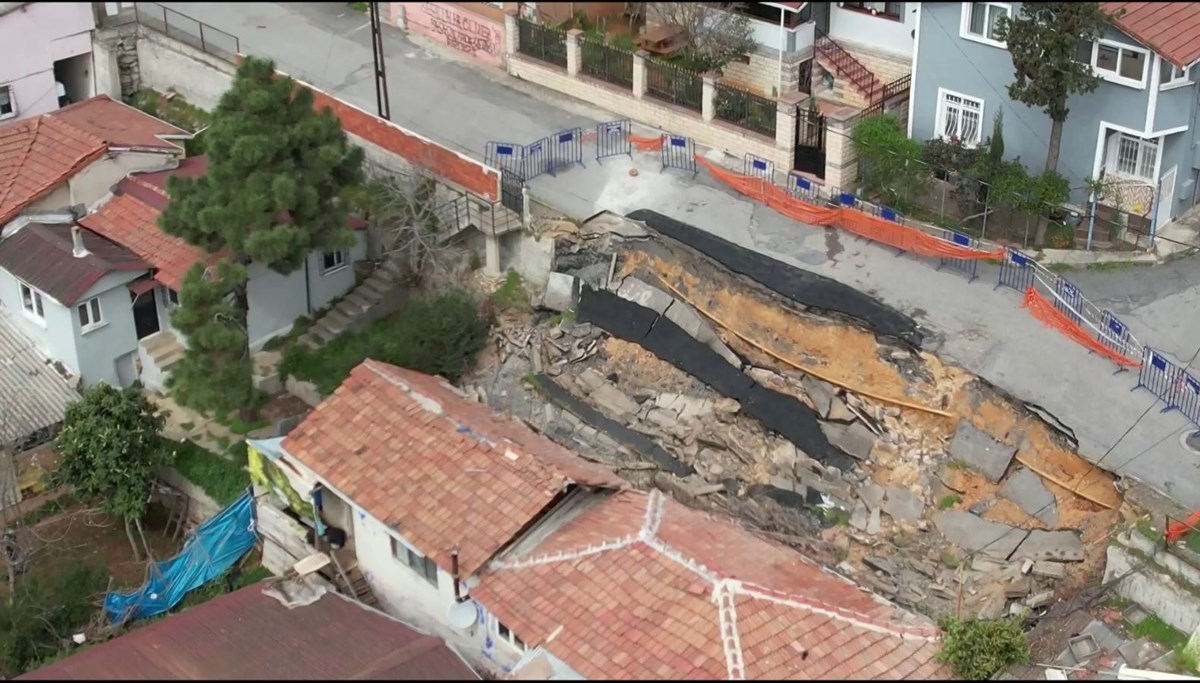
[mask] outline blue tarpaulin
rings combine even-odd
[[[220,577],[256,544],[257,538],[254,525],[252,492],[247,490],[238,500],[199,526],[193,536],[187,540],[181,552],[172,559],[157,563],[151,568],[149,581],[138,590],[126,593],[109,592],[106,596],[103,604],[107,615],[113,622],[133,621],[167,612],[181,602],[188,593]]]

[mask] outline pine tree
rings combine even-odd
[[[161,229],[211,253],[228,253],[228,261],[241,269],[219,269],[217,280],[206,284],[200,276],[189,276],[180,294],[179,327],[190,341],[186,364],[175,372],[176,401],[198,409],[249,407],[253,396],[247,332],[249,307],[245,269],[253,261],[285,275],[299,269],[310,251],[346,249],[355,241],[347,227],[348,205],[340,199],[345,191],[362,181],[362,151],[350,144],[337,118],[328,110],[314,112],[312,93],[289,78],[277,75],[272,61],[249,57],[240,65],[231,88],[222,96],[205,133],[208,170],[201,178],[172,177],[167,184],[171,202],[160,218]],[[212,298],[224,287],[228,288],[231,310]],[[240,334],[241,353],[232,351],[234,334]]]

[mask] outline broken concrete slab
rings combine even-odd
[[[969,513],[960,511],[942,511],[933,515],[933,522],[938,531],[952,543],[962,549],[972,553],[977,552],[985,556],[1006,561],[1025,539],[1029,532],[1002,524],[986,521]]]
[[[877,509],[881,507],[885,494],[885,489],[877,484],[869,482],[858,489],[859,498],[871,509]]]
[[[799,452],[795,445],[786,441],[781,441],[770,449],[770,460],[777,470],[781,472],[794,473],[799,457]]]
[[[1052,603],[1054,596],[1054,590],[1046,590],[1030,596],[1026,599],[1025,604],[1032,609],[1037,609]]]
[[[1162,654],[1161,650],[1154,646],[1153,642],[1144,637],[1120,645],[1117,650],[1129,666],[1135,668],[1142,668],[1149,662]]]
[[[632,220],[608,211],[603,211],[580,225],[579,230],[580,235],[590,237],[609,234],[632,239],[647,238],[651,235],[648,230]]]
[[[831,403],[836,400],[835,389],[830,385],[805,374],[801,379],[801,384],[806,394],[813,404],[815,409],[820,417],[827,418],[829,414]]]
[[[1066,571],[1065,565],[1057,562],[1049,561],[1039,561],[1034,563],[1032,571],[1033,575],[1045,578],[1060,579],[1065,577]]]
[[[849,523],[852,527],[861,531],[865,531],[867,527],[869,516],[867,508],[860,500],[853,510],[849,519]]]
[[[1032,530],[1012,555],[1013,561],[1031,559],[1036,562],[1040,560],[1052,560],[1060,562],[1078,562],[1084,560],[1084,548],[1078,532],[1071,530],[1048,531],[1040,530]]]
[[[580,280],[564,273],[550,272],[541,303],[544,308],[560,312],[574,309],[579,296],[580,286]]]
[[[854,422],[858,416],[849,409],[843,400],[835,396],[830,403],[826,419],[833,422],[846,423]]]
[[[659,408],[667,409],[676,412],[681,419],[708,417],[713,411],[713,405],[712,400],[673,393],[662,393],[655,398],[655,405]]]
[[[668,293],[644,282],[634,277],[626,277],[622,282],[616,293],[621,298],[652,310],[661,315],[675,302],[675,298]]]
[[[677,299],[665,312],[665,317],[674,323],[693,338],[709,347],[733,366],[739,368],[743,365],[740,359],[732,350],[727,347],[707,321],[694,309],[689,305]]]
[[[619,419],[625,419],[637,413],[640,406],[633,400],[610,383],[606,382],[594,388],[588,398],[602,409]]]
[[[593,368],[586,368],[576,377],[576,381],[584,391],[585,394],[589,394],[608,382],[600,372]]]
[[[1004,444],[976,428],[968,421],[964,419],[959,422],[955,435],[949,449],[952,458],[978,471],[994,483],[998,483],[1003,476],[1017,451],[1017,447]]]
[[[882,504],[882,510],[898,521],[915,523],[922,518],[924,510],[924,501],[909,490],[897,487],[889,486],[886,490],[886,497]]]
[[[1010,500],[1028,514],[1038,519],[1048,526],[1053,527],[1058,525],[1058,515],[1055,496],[1046,486],[1041,477],[1027,468],[1019,467],[1009,476],[999,491],[999,495]]]
[[[852,457],[861,460],[868,459],[876,441],[876,436],[862,423],[842,424],[830,422],[821,422],[820,426],[830,443]]]

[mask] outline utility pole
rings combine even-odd
[[[377,100],[378,115],[385,120],[390,120],[390,104],[387,87],[385,61],[381,30],[382,26],[380,18],[378,2],[369,2],[369,10],[373,49],[375,80],[375,85]]]

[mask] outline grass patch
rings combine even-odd
[[[961,621],[953,618],[944,619],[940,625],[945,634],[942,649],[937,656],[939,661],[949,663],[958,677],[967,680],[986,680],[1013,664],[1028,664],[1030,659],[1028,640],[1023,628],[1021,619],[1011,617],[1006,619]]]
[[[71,508],[81,502],[73,493],[68,493],[48,502],[39,508],[26,515],[23,521],[27,526],[32,526],[42,521]]]
[[[1164,534],[1155,529],[1151,521],[1146,518],[1142,518],[1136,521],[1135,528],[1140,534],[1146,538],[1157,543],[1164,541]]]
[[[822,518],[825,522],[833,526],[839,526],[848,524],[850,516],[848,512],[836,507],[820,508]]]
[[[291,376],[314,383],[322,394],[328,395],[347,377],[352,369],[369,358],[455,381],[473,366],[476,355],[485,346],[492,319],[481,315],[478,302],[465,292],[454,291],[443,294],[409,299],[396,313],[376,321],[361,331],[344,334],[317,350],[293,346],[286,351],[279,370],[282,378]]]
[[[144,112],[185,130],[195,133],[208,126],[212,116],[206,111],[189,103],[181,96],[170,91],[166,95],[150,89],[136,91],[129,99],[129,104]]]
[[[958,504],[962,500],[961,496],[954,494],[950,494],[945,496],[938,502],[938,510],[946,510]]]
[[[1108,261],[1106,262],[1099,262],[1088,264],[1085,269],[1092,271],[1118,271],[1153,265],[1149,263],[1125,261]]]
[[[951,569],[957,568],[959,564],[959,559],[958,555],[954,550],[947,548],[942,551],[940,559],[945,566]]]
[[[1060,274],[1072,271],[1074,267],[1070,264],[1062,263],[1051,263],[1045,267],[1055,273]]]
[[[1182,650],[1187,643],[1189,636],[1176,629],[1163,621],[1156,615],[1150,614],[1143,621],[1129,629],[1129,633],[1135,638],[1140,638],[1144,637],[1159,643],[1178,652],[1182,652]]]
[[[350,2],[345,5],[354,11],[362,13],[366,13],[368,10],[368,3],[364,2]]]
[[[174,468],[180,475],[202,489],[220,505],[227,506],[239,497],[251,483],[246,467],[247,463],[246,446],[242,441],[229,451],[229,458],[224,457],[206,450],[190,441],[176,442],[164,441],[164,447],[174,449]]]
[[[499,310],[506,311],[528,312],[532,309],[529,300],[529,296],[519,275],[514,271],[509,271],[504,282],[492,295],[492,300]]]
[[[221,576],[187,594],[185,598],[173,609],[171,613],[180,612],[194,606],[201,604],[225,594],[271,577],[271,572],[260,565],[256,565],[239,573],[231,582],[231,590],[227,590],[226,582],[234,570],[233,566]]]
[[[98,598],[104,595],[109,574],[104,567],[73,563],[59,572],[27,575],[18,585],[11,604],[6,600],[0,601],[0,665],[6,678],[11,678],[58,658],[64,650],[69,651],[65,638],[89,623],[95,613]]]
[[[569,322],[573,322],[577,319],[577,315],[575,311],[568,310],[555,314],[548,319],[547,324],[550,327],[556,327],[560,325],[565,321]]]

